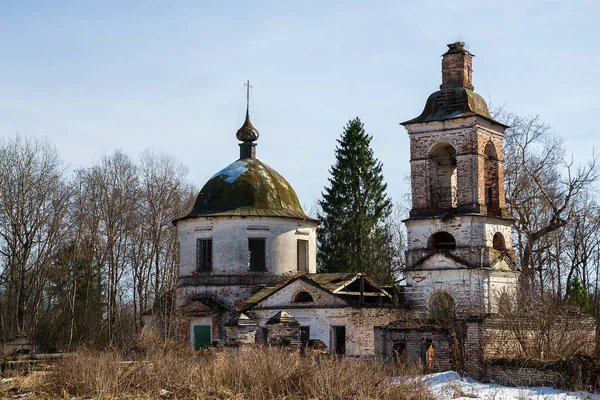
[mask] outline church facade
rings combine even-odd
[[[216,343],[245,348],[260,344],[280,345],[285,343],[316,348],[351,355],[374,355],[374,326],[388,323],[395,318],[395,302],[391,295],[364,274],[316,274],[316,229],[319,223],[305,214],[291,185],[275,170],[256,158],[258,130],[251,124],[247,109],[245,122],[236,134],[241,143],[239,159],[219,171],[203,186],[190,213],[176,221],[179,241],[179,278],[176,293],[176,300],[181,319],[179,335],[197,349]]]
[[[408,244],[406,255],[405,284],[394,290],[382,286],[366,275],[358,273],[316,274],[316,229],[319,223],[305,214],[292,187],[279,173],[256,158],[257,129],[251,124],[248,112],[244,123],[237,133],[240,144],[240,158],[215,174],[202,188],[191,212],[176,221],[180,246],[180,266],[176,300],[181,318],[179,335],[197,349],[216,343],[243,348],[259,345],[294,345],[350,355],[376,355],[383,358],[400,357],[413,362],[429,363],[435,346],[439,370],[451,367],[457,341],[464,354],[468,354],[468,340],[475,341],[473,334],[481,325],[463,324],[463,335],[457,339],[444,327],[447,320],[473,321],[496,313],[504,300],[514,295],[518,278],[512,246],[512,221],[507,214],[504,201],[502,145],[505,126],[492,118],[482,97],[472,90],[472,55],[461,42],[450,44],[442,59],[442,85],[428,99],[421,115],[403,123],[410,137],[412,209],[406,221]]]

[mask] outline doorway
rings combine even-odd
[[[332,347],[333,353],[338,354],[345,354],[346,350],[346,330],[345,326],[332,326]]]
[[[194,349],[197,350],[208,347],[211,343],[211,325],[195,325],[193,329],[194,339]]]
[[[393,345],[393,357],[396,364],[401,365],[406,365],[407,361],[407,350],[406,343],[404,342],[398,342]]]
[[[299,329],[299,339],[303,347],[309,346],[308,345],[310,337],[310,327],[308,326],[301,326]]]

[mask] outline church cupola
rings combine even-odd
[[[249,120],[249,105],[250,85],[247,81],[246,95],[247,101],[245,121],[236,133],[240,148],[240,157],[214,174],[202,187],[191,210],[188,214],[173,221],[177,228],[179,243],[179,280],[177,292],[178,304],[186,304],[197,296],[209,296],[232,310],[240,305],[255,292],[263,287],[276,285],[299,273],[316,273],[316,228],[319,222],[306,215],[293,188],[287,180],[275,170],[256,158],[255,148],[259,133]],[[214,329],[221,322],[210,322]]]
[[[247,90],[246,96],[247,98],[247,104],[246,115],[244,123],[238,130],[236,134],[237,139],[243,143],[239,143],[240,149],[240,159],[245,159],[249,158],[256,159],[256,143],[254,143],[259,137],[259,133],[257,129],[253,126],[250,120],[249,113],[249,92],[251,87],[248,80],[246,84]]]

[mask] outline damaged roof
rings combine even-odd
[[[272,168],[256,159],[250,158],[244,158],[236,161],[215,174],[204,186],[201,190],[190,213],[184,217],[177,219],[174,223],[180,220],[203,216],[251,216],[292,218],[306,220],[313,220],[304,213],[297,196],[290,184],[278,173]]]
[[[508,127],[494,120],[490,114],[485,101],[481,96],[470,89],[463,87],[456,87],[454,88],[448,88],[434,92],[428,98],[423,112],[416,118],[400,123],[404,125],[423,122],[437,121],[470,116],[479,116],[502,126]]]
[[[356,279],[361,274],[357,273],[319,273],[315,274],[306,274],[305,276],[312,281],[318,285],[332,292],[342,288]]]
[[[370,277],[362,273],[315,273],[313,274],[303,274],[293,278],[279,285],[271,287],[266,287],[262,289],[249,298],[245,300],[242,309],[247,309],[252,307],[299,279],[302,279],[333,294],[341,295],[348,300],[345,296],[356,296],[355,291],[347,292],[342,290],[349,287],[361,277],[373,288],[381,292],[381,295],[387,298],[393,303],[395,302],[392,296],[388,293]]]

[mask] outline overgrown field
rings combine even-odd
[[[139,347],[133,352],[79,350],[72,356],[60,360],[47,371],[33,372],[2,384],[0,388],[0,397],[8,397],[16,394],[31,393],[26,399],[57,399],[61,398],[94,399],[285,399],[433,399],[428,391],[414,383],[390,384],[388,377],[407,374],[398,368],[373,361],[346,359],[339,360],[328,356],[306,357],[280,349],[264,349],[251,352],[226,352],[210,355],[198,353],[179,343],[153,344]]]

